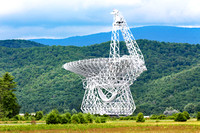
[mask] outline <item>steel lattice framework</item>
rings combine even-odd
[[[147,70],[145,64],[144,58],[142,53],[137,44],[125,20],[121,14],[118,10],[113,10],[112,14],[114,15],[112,34],[110,46],[110,53],[109,58],[100,58],[81,60],[68,63],[64,64],[63,66],[65,69],[81,75],[85,77],[83,80],[83,86],[85,90],[84,98],[83,99],[81,109],[84,113],[98,114],[117,115],[131,115],[136,108],[131,92],[129,87],[143,71]],[[129,55],[120,56],[119,41],[119,31],[121,31],[124,40],[129,53]]]

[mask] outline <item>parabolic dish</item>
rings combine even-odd
[[[120,76],[124,76],[129,72],[127,71],[132,71],[136,70],[139,75],[143,70],[143,69],[138,69],[139,66],[141,68],[141,66],[136,65],[141,60],[137,60],[139,59],[132,57],[131,59],[129,56],[125,55],[115,60],[111,58],[98,58],[82,60],[70,62],[63,65],[63,66],[65,69],[75,73],[81,75],[85,77],[90,77],[98,75],[105,67],[112,66],[110,64],[115,62],[115,64],[117,67],[116,71],[116,75]],[[135,66],[134,68],[131,64],[135,64]],[[109,65],[106,64],[110,63]],[[111,67],[109,68],[112,69]],[[107,69],[109,69],[108,67]]]
[[[75,73],[83,76],[86,77],[96,76],[101,70],[101,69],[105,67],[106,63],[108,63],[109,58],[93,58],[95,59],[90,59],[75,61],[64,64],[63,66],[65,69]]]

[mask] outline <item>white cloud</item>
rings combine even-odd
[[[23,6],[21,0],[17,1],[18,0],[1,0],[0,3],[0,16],[7,15],[19,12],[22,10]]]
[[[0,40],[8,39],[27,39],[44,38],[64,38],[74,36],[86,35],[91,34],[108,31],[112,31],[112,27],[100,26],[65,26],[63,27],[48,28],[40,27],[22,27],[18,28],[8,27],[0,27]]]
[[[177,26],[181,25],[186,26],[200,26],[200,7],[199,9],[200,1],[198,0],[0,0],[0,27],[5,27],[2,29],[0,29],[0,35],[9,37],[9,33],[12,38],[17,38],[23,35],[22,37],[44,37],[42,36],[51,37],[65,37],[64,34],[67,36],[79,35],[92,33],[92,27],[100,27],[111,26],[112,21],[112,17],[109,13],[115,8],[120,10],[126,19],[129,26],[148,25],[173,25]],[[65,26],[65,31],[61,29]],[[94,30],[95,33],[99,30]],[[16,28],[9,28],[14,27]],[[41,32],[40,34],[39,29]]]
[[[109,13],[100,15],[102,16],[101,20],[107,18],[112,9],[116,8],[122,11],[124,15],[128,17],[132,22],[141,23],[149,23],[147,22],[154,23],[152,22],[159,23],[172,23],[189,21],[190,18],[193,21],[200,22],[199,17],[200,19],[200,7],[199,9],[200,1],[198,0],[47,0],[2,0],[0,7],[0,15],[11,15],[11,16],[15,15],[19,15],[25,14],[24,17],[31,15],[36,19],[40,19],[42,16],[52,21],[67,19],[84,20],[88,21],[99,20],[98,17],[100,18],[99,14],[107,12]]]

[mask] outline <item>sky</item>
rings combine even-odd
[[[94,33],[111,31],[113,18],[110,12],[114,9],[118,9],[123,15],[127,22],[130,27],[147,26],[155,25],[168,26],[196,27],[200,27],[200,0],[0,0],[0,40],[9,39],[25,39],[48,38],[64,38],[72,36],[78,36],[92,34]]]

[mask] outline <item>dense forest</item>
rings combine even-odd
[[[69,109],[75,109],[79,112],[82,99],[84,94],[84,90],[82,86],[81,77],[62,68],[62,65],[67,62],[91,58],[108,57],[109,53],[109,42],[104,42],[106,43],[97,44],[85,47],[65,46],[52,46],[40,47],[16,48],[0,47],[0,76],[6,72],[10,72],[15,77],[15,81],[18,83],[15,94],[21,107],[20,112],[34,112],[42,110],[46,113],[55,108],[62,112]],[[162,113],[166,108],[171,106],[175,109],[182,111],[185,106],[190,103],[196,104],[200,102],[200,65],[199,67],[200,59],[200,44],[195,45],[176,43],[170,43],[145,40],[137,40],[139,46],[144,56],[148,70],[141,74],[141,75],[134,83],[131,87],[132,94],[137,108],[135,113],[142,112],[146,115]],[[127,51],[124,42],[121,42],[121,54],[127,54]]]
[[[18,40],[12,39],[14,40],[0,40],[0,46],[2,46],[12,48],[21,48],[36,47],[42,47],[47,46],[33,41],[23,40]]]

